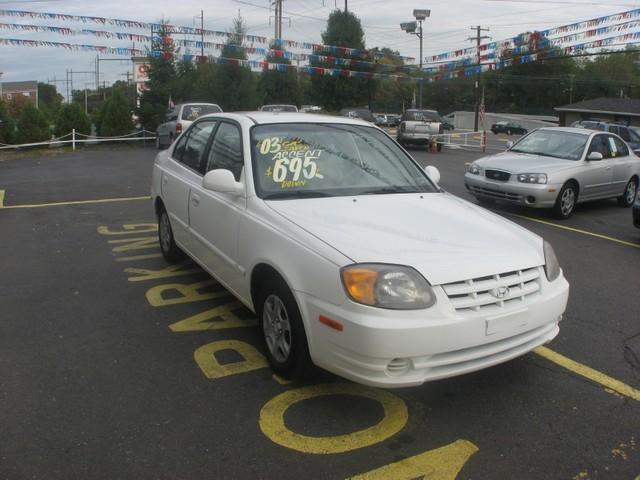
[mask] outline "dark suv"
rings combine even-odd
[[[631,148],[636,154],[640,153],[640,137],[633,128],[631,128],[623,124],[612,122],[607,122],[592,120],[584,120],[582,121],[578,121],[571,124],[572,127],[583,128],[594,130],[604,131],[613,133],[621,137]]]

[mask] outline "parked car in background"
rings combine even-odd
[[[594,130],[610,132],[620,136],[631,148],[636,153],[640,153],[640,133],[637,129],[637,127],[631,127],[620,123],[589,120],[585,121],[578,121],[573,123],[572,126],[578,128],[584,128]]]
[[[433,110],[425,110],[411,109],[405,111],[401,118],[396,137],[398,142],[403,146],[410,144],[426,144],[429,146],[436,141],[439,134],[443,133],[443,128],[440,117],[437,111]],[[437,145],[439,152],[441,149],[441,145],[439,142]]]
[[[375,117],[369,109],[365,107],[355,107],[351,108],[344,108],[340,110],[340,116],[355,119],[359,119],[364,120],[368,122],[375,123]]]
[[[527,129],[518,124],[511,122],[503,121],[495,123],[491,126],[491,131],[495,134],[504,133],[508,135],[517,134],[524,135],[528,133]]]
[[[168,261],[179,261],[184,251],[256,315],[270,366],[284,378],[298,378],[309,371],[311,363],[354,381],[379,387],[403,387],[474,371],[516,358],[555,338],[570,292],[552,247],[540,237],[507,220],[439,189],[439,172],[434,166],[423,168],[383,132],[362,120],[305,114],[222,113],[198,119],[167,151],[159,152],[153,167],[151,195],[158,219],[161,252]]]
[[[392,114],[379,114],[375,116],[375,124],[379,126],[386,127],[390,127],[397,126],[400,121],[400,115]]]
[[[164,122],[159,125],[156,130],[156,145],[158,149],[164,149],[171,145],[178,136],[191,125],[191,123],[201,116],[208,114],[222,112],[222,110],[217,104],[203,103],[186,103],[177,105],[165,115]]]
[[[275,112],[298,112],[298,108],[294,105],[280,104],[271,104],[269,105],[265,105],[261,107],[260,111]]]
[[[640,179],[640,158],[633,154],[621,138],[613,134],[580,128],[558,127],[545,127],[535,131],[520,140],[505,152],[482,158],[470,164],[464,178],[466,189],[481,202],[497,200],[537,208],[552,208],[558,217],[564,219],[570,217],[577,203],[606,198],[616,198],[621,206],[628,207],[634,202]]]

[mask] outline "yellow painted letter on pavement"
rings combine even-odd
[[[148,249],[150,248],[159,249],[158,240],[157,235],[152,237],[127,238],[121,239],[111,240],[107,241],[112,244],[121,243],[125,244],[114,248],[111,250],[115,253],[123,252],[133,250]]]
[[[174,283],[176,284],[165,284],[152,287],[145,294],[150,305],[155,307],[162,306],[194,302],[223,297],[231,295],[221,287],[219,283],[212,279],[204,281],[187,284]],[[210,291],[212,286],[219,287],[214,291]],[[207,288],[208,291],[202,292],[199,291]],[[163,295],[168,292],[172,295]]]
[[[357,476],[351,477],[351,480],[411,480],[415,479],[426,480],[455,480],[459,472],[471,456],[478,451],[478,447],[469,441],[463,440],[458,440],[448,445],[420,454]]]
[[[179,265],[171,265],[159,270],[155,270],[138,268],[127,268],[123,271],[127,273],[135,274],[138,276],[132,276],[128,278],[128,282],[134,282],[158,279],[172,277],[183,276],[202,272],[202,269],[193,266],[193,264],[187,262]],[[191,266],[191,268],[184,268],[187,266]]]
[[[237,317],[232,310],[242,306],[241,302],[233,301],[233,302],[218,306],[174,323],[168,327],[174,332],[187,332],[192,331],[215,330],[234,328],[253,327],[257,324],[255,319],[243,320]]]
[[[122,225],[123,230],[110,230],[108,226],[100,226],[97,228],[97,232],[102,235],[122,235],[143,233],[156,232],[158,228],[156,224],[150,223],[143,223],[139,224],[126,224]]]
[[[328,454],[341,453],[373,445],[381,442],[391,437],[403,429],[408,419],[408,412],[405,402],[397,396],[387,391],[354,384],[319,384],[300,388],[287,391],[275,397],[265,404],[261,411],[259,422],[262,432],[274,442],[284,447],[301,452],[311,454]],[[327,395],[347,395],[363,397],[377,401],[383,408],[385,417],[378,423],[365,429],[351,433],[332,436],[316,437],[307,436],[294,432],[287,427],[284,419],[285,413],[289,407],[301,401]]]
[[[212,342],[197,349],[194,353],[194,359],[206,377],[210,379],[215,379],[237,374],[244,373],[268,367],[267,361],[264,356],[248,343],[236,340],[225,340]],[[240,361],[226,364],[222,364],[215,358],[215,353],[224,350],[234,350],[244,358]]]

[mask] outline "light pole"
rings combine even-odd
[[[419,86],[419,108],[422,109],[423,89],[423,28],[422,23],[426,18],[430,17],[430,9],[413,9],[413,15],[416,21],[403,23],[400,24],[402,30],[409,34],[415,34],[420,40],[420,60],[419,67],[420,71]]]

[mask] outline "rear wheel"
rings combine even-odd
[[[308,348],[307,340],[300,312],[294,297],[289,288],[281,278],[271,277],[263,285],[257,298],[257,312],[263,339],[267,348],[267,357],[270,365],[276,373],[287,379],[299,379],[308,374],[312,366]]]
[[[556,200],[554,208],[554,212],[557,217],[561,219],[566,219],[571,216],[575,208],[578,194],[576,185],[572,183],[567,183],[561,189]]]
[[[166,261],[170,263],[174,263],[178,262],[184,258],[184,254],[177,245],[174,238],[169,218],[166,210],[162,207],[159,214],[158,221],[159,242],[160,244],[161,252]]]
[[[635,179],[630,179],[625,188],[624,192],[621,196],[617,198],[618,204],[623,207],[630,207],[633,203],[635,199],[637,192],[638,187]]]

